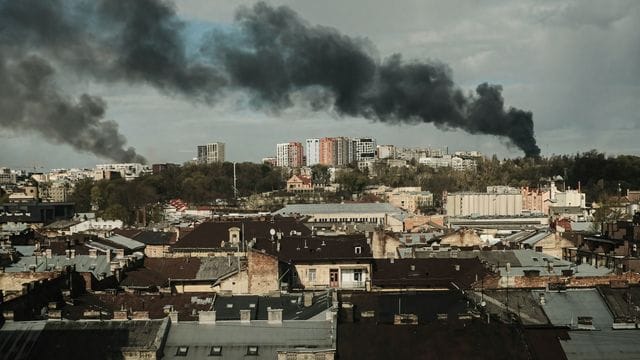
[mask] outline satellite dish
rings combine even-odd
[[[272,228],[269,230],[270,235],[273,236],[276,234],[276,230]]]

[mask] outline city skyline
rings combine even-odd
[[[330,26],[348,37],[367,39],[377,50],[380,60],[398,52],[407,60],[434,60],[448,64],[454,81],[464,90],[470,91],[483,81],[502,85],[506,108],[513,106],[533,113],[535,135],[543,155],[573,153],[595,149],[611,154],[640,154],[634,140],[640,133],[639,105],[636,100],[640,92],[637,82],[640,74],[637,64],[640,44],[637,40],[640,6],[634,2],[616,1],[603,8],[598,2],[527,2],[516,4],[501,2],[480,5],[464,1],[449,5],[434,2],[408,3],[393,7],[382,2],[367,3],[367,17],[355,10],[364,6],[358,2],[321,5],[305,2],[269,2],[270,6],[286,5],[312,25]],[[71,98],[83,92],[103,97],[107,105],[105,118],[116,122],[127,140],[126,146],[132,146],[150,162],[184,162],[195,157],[192,144],[208,143],[212,137],[226,143],[229,161],[259,161],[262,157],[273,155],[274,143],[328,136],[359,136],[363,134],[376,138],[378,143],[405,146],[455,147],[460,150],[477,150],[487,155],[496,154],[500,157],[522,156],[522,151],[506,146],[503,138],[490,135],[472,135],[460,130],[444,131],[431,124],[389,125],[356,117],[340,117],[331,111],[314,112],[301,104],[275,113],[251,110],[243,96],[234,93],[221,99],[213,106],[195,105],[187,99],[160,93],[149,86],[119,82],[104,84],[89,79],[55,79]],[[64,144],[50,144],[43,136],[3,127],[0,134],[3,150],[0,154],[0,165],[11,167],[81,167],[110,161],[104,158],[77,151]],[[178,17],[185,22],[184,34],[192,45],[210,29],[229,29],[234,27],[233,15],[238,6],[237,2],[211,3],[193,0],[175,4]],[[250,6],[254,2],[240,2]]]

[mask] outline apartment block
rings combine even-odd
[[[216,142],[197,146],[197,163],[204,164],[221,163],[225,161],[225,144],[221,142]]]
[[[306,158],[306,166],[312,166],[320,163],[320,138],[313,138],[311,139],[306,139],[306,146],[305,150]]]
[[[304,151],[302,144],[299,142],[291,142],[287,143],[281,143],[277,144],[276,159],[276,165],[283,167],[300,167],[304,165],[303,159]]]

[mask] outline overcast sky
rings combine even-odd
[[[375,45],[381,59],[400,52],[405,59],[431,59],[447,63],[458,86],[470,90],[482,82],[502,84],[506,105],[532,111],[537,141],[543,155],[573,153],[595,149],[611,154],[640,154],[640,1],[465,1],[310,0],[268,2],[274,5],[287,5],[312,24],[331,26],[349,36],[366,38]],[[275,143],[325,136],[373,136],[382,145],[447,147],[451,150],[475,150],[504,157],[522,156],[521,151],[506,146],[503,140],[492,136],[471,135],[461,131],[443,131],[429,124],[398,126],[372,122],[356,118],[341,118],[326,112],[311,112],[301,107],[290,109],[276,116],[253,111],[242,106],[242,102],[232,95],[213,106],[196,105],[183,99],[164,95],[150,87],[59,80],[70,94],[85,92],[103,97],[108,105],[106,118],[117,121],[129,144],[152,163],[171,162],[181,163],[194,157],[196,145],[216,141],[226,142],[227,161],[256,161],[275,154]],[[0,166],[19,167],[88,167],[109,161],[90,154],[80,153],[66,145],[51,144],[39,135],[15,132],[0,128]],[[179,15],[188,25],[188,37],[195,39],[210,28],[233,27],[234,13],[238,5],[253,2],[210,0],[181,0],[175,5]]]

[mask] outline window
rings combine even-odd
[[[316,269],[308,269],[308,274],[307,272],[308,277],[308,281],[311,282],[315,282],[316,280]]]
[[[186,357],[188,352],[188,346],[180,346],[177,348],[176,355],[177,356],[179,356]]]
[[[210,351],[209,356],[222,356],[222,350],[221,346],[212,346]]]
[[[362,281],[362,270],[360,269],[356,269],[355,271],[354,269],[353,275],[354,281],[358,282]]]
[[[247,355],[257,356],[258,354],[258,347],[256,346],[248,346],[247,351]]]

